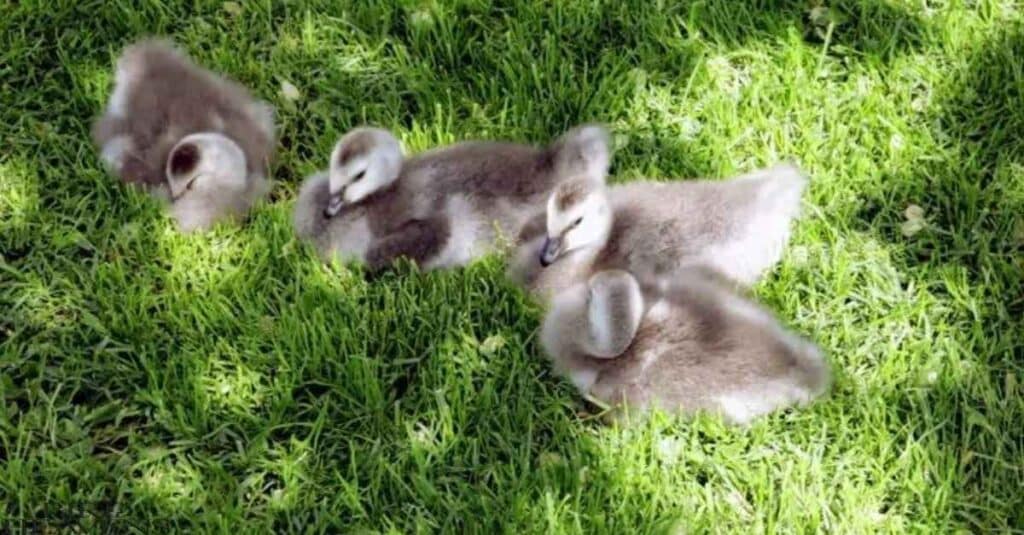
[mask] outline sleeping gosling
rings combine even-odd
[[[830,370],[817,347],[783,328],[769,312],[729,291],[703,270],[694,269],[661,286],[655,298],[646,302],[636,279],[623,270],[602,271],[558,294],[542,326],[541,343],[558,373],[571,381],[586,398],[612,408],[609,414],[613,419],[654,409],[685,415],[701,412],[720,414],[730,423],[745,424],[756,417],[792,405],[805,405],[822,394],[830,385]]]
[[[296,202],[293,220],[298,236],[314,243],[323,257],[362,261],[373,272],[384,268],[403,256],[426,270],[459,266],[494,250],[502,238],[513,238],[520,227],[537,213],[537,206],[568,176],[593,181],[607,173],[610,158],[608,134],[601,126],[586,125],[570,130],[549,147],[540,148],[522,144],[476,141],[461,143],[405,158],[399,141],[385,129],[360,127],[343,136],[332,152],[329,169],[310,178],[303,186]]]
[[[570,285],[587,279],[591,274],[608,269],[624,269],[636,276],[645,287],[650,282],[692,266],[704,266],[741,285],[751,285],[778,262],[789,239],[791,222],[799,215],[801,197],[807,181],[799,169],[789,164],[781,164],[724,181],[696,180],[663,183],[635,182],[607,187],[603,181],[576,179],[559,184],[547,201],[545,225],[524,231],[519,248],[510,266],[510,277],[546,299]]]
[[[199,66],[167,41],[146,40],[127,47],[117,62],[114,88],[104,113],[93,125],[93,138],[108,169],[127,183],[141,187],[169,203],[169,210],[182,231],[207,229],[219,220],[245,215],[254,202],[269,191],[266,168],[273,153],[275,140],[272,107],[257,100],[244,88]]]

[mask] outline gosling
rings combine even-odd
[[[273,153],[275,140],[272,107],[257,100],[244,88],[199,66],[168,42],[160,40],[145,40],[128,47],[117,62],[114,88],[104,113],[93,125],[93,138],[109,171],[127,183],[141,187],[169,204],[169,210],[182,232],[207,229],[221,219],[242,217],[270,188],[265,172]]]
[[[799,216],[801,199],[807,180],[798,168],[789,164],[782,164],[723,181],[635,182],[607,187],[602,180],[575,179],[559,184],[547,201],[545,226],[524,227],[519,247],[510,266],[510,277],[547,300],[555,293],[600,271],[608,269],[624,269],[636,276],[643,285],[693,266],[710,268],[739,286],[751,285],[779,261],[791,232],[791,222]]]
[[[426,270],[460,266],[497,249],[503,238],[510,241],[561,181],[571,178],[595,181],[606,174],[610,161],[609,139],[604,127],[584,125],[571,130],[547,148],[504,142],[470,141],[404,158],[400,142],[389,132],[380,128],[359,127],[341,138],[332,153],[328,171],[311,177],[299,192],[293,219],[298,237],[312,241],[323,257],[362,261],[370,271],[379,271],[404,256]]]
[[[646,300],[636,279],[624,270],[602,271],[558,294],[542,325],[541,342],[557,373],[569,379],[585,397],[612,408],[608,415],[616,421],[628,414],[642,414],[653,409],[681,415],[705,412],[721,415],[727,422],[742,425],[757,417],[788,406],[807,404],[825,392],[830,384],[830,370],[817,346],[784,329],[768,311],[730,292],[704,270],[696,268],[662,285],[654,300]]]

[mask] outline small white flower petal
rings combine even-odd
[[[904,222],[901,226],[901,233],[906,237],[911,237],[923,230],[925,226],[923,221],[918,219],[919,220],[909,220]]]
[[[893,134],[890,139],[890,148],[897,151],[903,148],[905,144],[904,139],[900,134]]]
[[[487,337],[480,345],[481,352],[489,356],[493,355],[505,346],[507,342],[505,338],[500,334],[496,334]]]
[[[299,90],[295,85],[290,82],[286,80],[282,80],[281,85],[281,92],[284,98],[290,101],[296,101],[301,98],[301,94]]]
[[[243,11],[242,5],[237,2],[231,1],[227,1],[222,4],[222,9],[232,16],[239,16]]]
[[[809,264],[810,254],[809,249],[805,246],[796,246],[791,249],[790,258],[791,264],[796,267],[804,267]]]

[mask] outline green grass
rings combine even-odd
[[[1012,1],[863,1],[831,4],[834,25],[812,23],[807,2],[711,0],[692,2],[461,2],[188,2],[5,2],[0,10],[0,527],[160,532],[159,530],[530,533],[1024,531],[1024,281],[1024,15]],[[323,166],[338,135],[367,121],[393,129],[413,151],[475,137],[544,142],[577,122],[606,121],[616,133],[615,179],[727,176],[792,156],[813,175],[806,212],[784,261],[755,292],[788,323],[824,346],[837,376],[831,396],[807,410],[771,416],[743,430],[706,418],[685,422],[663,418],[629,429],[602,427],[589,417],[571,387],[553,377],[534,339],[541,311],[504,279],[499,258],[456,271],[423,275],[406,268],[372,283],[344,265],[325,266],[290,234],[290,202],[303,176]],[[280,157],[273,170],[279,185],[246,225],[194,236],[180,236],[155,202],[105,176],[88,139],[88,125],[109,94],[112,62],[123,45],[150,32],[171,35],[203,63],[241,80],[279,107]],[[909,238],[900,232],[907,206],[922,206],[927,227]],[[282,98],[284,80],[302,91],[297,102]]]

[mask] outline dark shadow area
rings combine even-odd
[[[877,229],[884,239],[906,246],[907,259],[911,266],[945,266],[965,270],[969,281],[1000,291],[990,296],[994,308],[987,311],[998,315],[999,320],[1020,316],[1024,302],[1014,297],[1019,278],[1015,260],[1024,250],[1024,237],[1019,226],[1024,212],[1024,183],[1020,177],[1024,161],[1024,78],[1019,67],[1024,58],[1024,32],[1017,26],[1002,29],[997,36],[974,46],[965,63],[950,70],[947,84],[937,90],[928,120],[938,144],[937,155],[918,161],[912,175],[886,177],[890,185],[885,197],[869,197],[857,214],[854,226],[860,230]],[[904,215],[885,208],[920,203],[932,228],[909,241],[899,234]]]
[[[887,177],[889,188],[882,197],[869,197],[852,224],[856,229],[877,233],[882,239],[901,247],[911,279],[906,284],[928,284],[928,291],[956,303],[948,312],[948,324],[961,329],[955,334],[960,347],[950,352],[948,370],[963,373],[965,378],[890,396],[906,420],[909,434],[947,453],[936,469],[956,473],[956,488],[949,489],[955,521],[975,531],[1012,530],[1024,525],[1023,500],[1015,485],[1006,485],[1007,472],[1020,472],[1015,460],[1024,458],[1024,434],[1019,423],[1024,415],[1017,378],[1024,363],[1024,280],[1021,276],[1021,256],[1024,251],[1024,109],[1024,27],[1013,23],[967,49],[966,60],[950,69],[946,83],[938,89],[927,118],[939,147],[934,157],[921,161],[911,174]],[[929,227],[909,240],[900,233],[903,213],[891,209],[918,203],[925,211]],[[914,280],[914,273],[928,274],[929,280]],[[987,514],[998,510],[1003,516]]]
[[[907,447],[903,455],[916,462],[893,464],[891,478],[899,482],[886,497],[886,507],[901,507],[909,518],[946,518],[951,529],[967,529],[974,532],[1012,532],[1021,527],[1024,515],[1021,510],[1022,498],[1014,489],[1024,482],[1019,469],[1022,440],[1019,423],[1024,411],[1020,390],[1013,382],[1008,387],[1005,378],[1012,368],[999,363],[1011,355],[992,355],[989,363],[981,362],[975,369],[958,367],[959,357],[986,358],[980,355],[952,356],[950,365],[940,372],[938,380],[912,383],[894,392],[878,393],[894,409],[882,419],[876,418],[871,421],[850,421],[851,427],[869,429],[901,429],[900,437],[905,435]],[[919,499],[930,495],[943,496],[941,501]],[[939,483],[935,474],[943,474]]]
[[[314,39],[305,39],[309,46],[280,47],[271,52],[271,59],[282,60],[294,70],[279,74],[309,91],[293,110],[284,110],[281,138],[285,161],[278,167],[280,180],[291,183],[300,179],[291,172],[297,159],[319,161],[344,130],[366,121],[409,132],[421,150],[440,143],[476,137],[501,137],[543,143],[577,122],[592,120],[613,122],[620,118],[641,84],[669,87],[684,86],[695,69],[701,68],[710,47],[733,49],[755,42],[783,42],[795,35],[813,49],[820,47],[832,21],[828,53],[849,64],[861,62],[886,63],[929,40],[927,25],[914,13],[881,1],[839,3],[827,21],[811,20],[809,5],[800,1],[736,2],[718,0],[709,2],[669,3],[656,10],[644,2],[606,2],[596,14],[590,5],[558,4],[547,17],[537,17],[516,4],[485,8],[469,4],[398,9],[365,6],[344,10],[327,6],[318,15]],[[627,162],[670,151],[667,161],[694,176],[706,174],[717,165],[659,142],[642,140],[626,147],[622,160]],[[348,56],[326,58],[316,42],[344,43]],[[444,138],[421,129],[424,122],[447,124]],[[506,115],[512,98],[520,99],[516,117]]]
[[[975,276],[992,267],[991,260],[1006,261],[1023,250],[1020,238],[1015,238],[1015,226],[1024,207],[1024,190],[1020,183],[1020,166],[1024,158],[1024,79],[1018,67],[1024,56],[1024,37],[1019,28],[1006,28],[996,38],[983,42],[972,50],[965,64],[952,69],[946,85],[938,89],[928,122],[933,126],[933,135],[939,142],[939,153],[920,163],[913,176],[891,176],[889,198],[870,198],[857,216],[871,228],[885,228],[886,239],[902,242],[898,230],[899,214],[883,213],[882,207],[900,203],[899,199],[918,199],[934,227],[941,230],[907,243],[913,259],[920,263],[952,264],[967,267]]]
[[[1024,71],[1024,27],[1013,23],[971,50],[966,67],[953,75],[940,103],[936,126],[952,148],[953,159],[930,166],[924,176],[928,211],[935,214],[934,225],[951,233],[936,236],[914,252],[923,263],[943,265],[953,273],[961,272],[980,294],[971,297],[984,306],[964,311],[963,323],[971,326],[971,336],[985,353],[975,356],[986,368],[978,371],[974,384],[963,388],[958,412],[950,414],[951,421],[939,431],[940,441],[966,445],[960,451],[962,487],[957,490],[958,516],[976,528],[1003,529],[1024,526],[1023,498],[994,476],[1005,473],[1011,460],[1024,458],[1024,432],[1019,424],[1024,414],[1015,378],[1024,364],[1024,299],[1024,280],[1021,276],[1021,256],[1024,251],[1022,229],[1024,209]],[[1004,526],[985,525],[993,520],[980,522],[976,512],[993,509],[1011,512]]]

